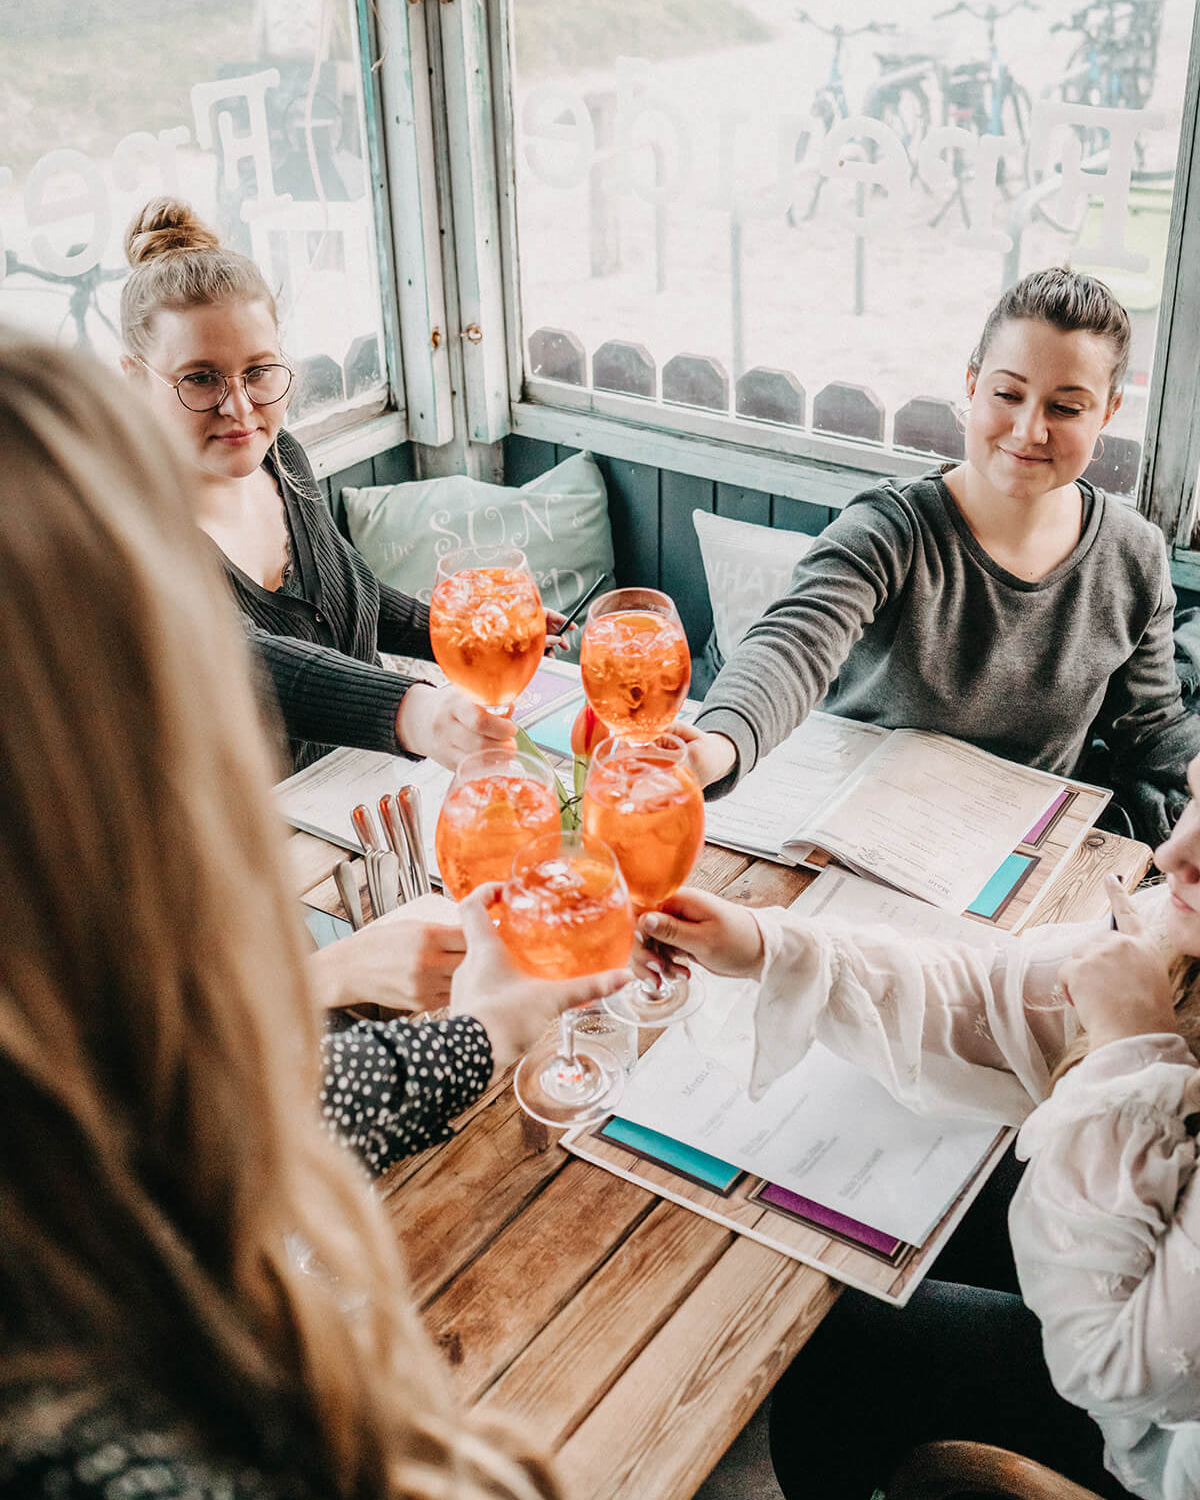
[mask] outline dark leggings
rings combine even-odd
[[[1040,1324],[1016,1292],[1005,1219],[1006,1206],[1021,1171],[1010,1157],[999,1168],[934,1269],[939,1276],[960,1275],[974,1284],[927,1279],[903,1310],[861,1293],[846,1291],[776,1387],[770,1418],[771,1457],[786,1500],[867,1500],[911,1447],[935,1439],[970,1439],[1005,1447],[1047,1465],[1109,1500],[1132,1500],[1103,1466],[1101,1433],[1085,1412],[1061,1399],[1052,1387],[1042,1351]]]

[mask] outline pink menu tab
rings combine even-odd
[[[766,1183],[756,1195],[756,1199],[788,1212],[888,1257],[892,1256],[903,1246],[903,1241],[774,1184]]]
[[[1028,845],[1036,845],[1051,824],[1068,801],[1072,799],[1074,794],[1070,788],[1064,788],[1046,810],[1041,817],[1025,836],[1021,842]]]

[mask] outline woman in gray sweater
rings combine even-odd
[[[1129,349],[1129,319],[1105,286],[1088,276],[1054,268],[1032,274],[1008,291],[992,311],[968,367],[965,461],[947,471],[904,483],[885,481],[854,498],[797,565],[789,593],[769,607],[724,665],[705,701],[691,755],[710,797],[725,793],[818,705],[833,713],[890,727],[924,728],[951,734],[1004,757],[1061,774],[1074,774],[1094,734],[1109,744],[1114,780],[1157,788],[1160,825],[1137,830],[1156,841],[1185,798],[1185,767],[1200,748],[1200,721],[1182,705],[1172,650],[1174,597],[1162,535],[1147,520],[1082,479],[1104,426],[1118,410]]]

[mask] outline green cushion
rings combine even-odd
[[[380,580],[428,602],[432,592],[438,556],[461,546],[506,543],[523,549],[547,606],[567,614],[600,572],[605,575],[605,589],[613,586],[613,549],[604,480],[591,454],[580,452],[519,489],[489,484],[461,475],[387,486],[342,489],[350,538]]]

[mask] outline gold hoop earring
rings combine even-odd
[[[1104,442],[1102,434],[1097,439],[1099,447],[1099,453],[1094,452],[1091,461],[1093,463],[1097,462],[1103,457],[1104,451]]]

